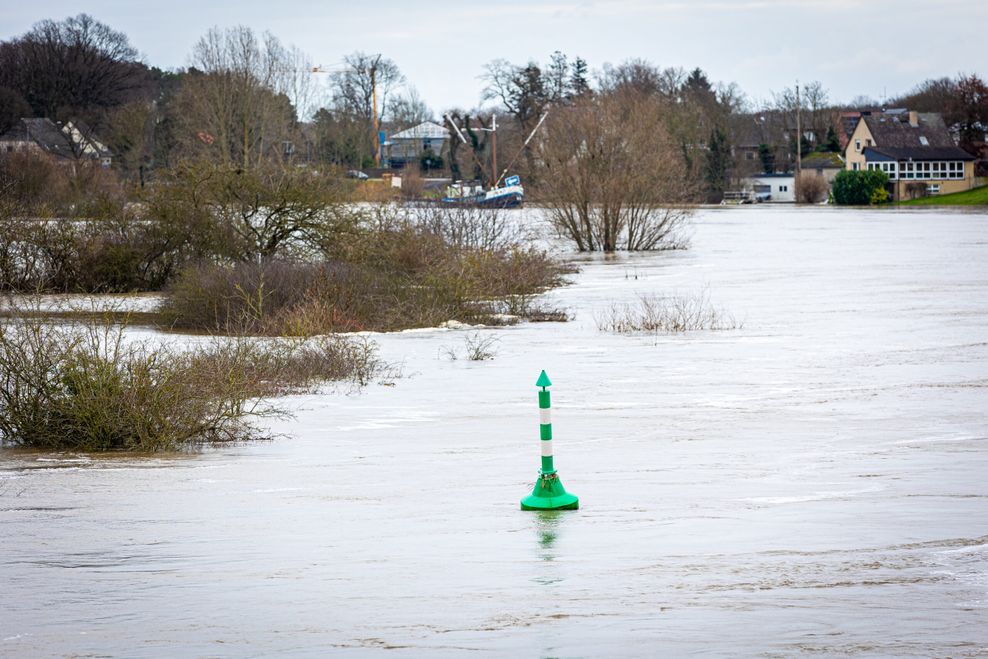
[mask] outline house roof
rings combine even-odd
[[[862,115],[861,111],[847,111],[840,114],[838,124],[840,130],[839,141],[842,149],[846,147],[857,126],[861,119]]]
[[[71,145],[67,137],[54,122],[46,118],[23,118],[6,133],[0,137],[4,141],[33,141],[44,150],[54,155],[66,157],[70,157],[74,155]]]
[[[77,149],[86,155],[98,157],[108,157],[113,155],[109,148],[96,137],[94,131],[84,122],[78,120],[66,122],[62,130],[77,145]]]
[[[794,179],[795,177],[794,173],[766,173],[754,174],[744,177],[745,180],[750,180],[752,181],[762,179]]]
[[[80,154],[92,157],[107,157],[112,155],[108,148],[94,137],[88,127],[80,122],[68,122],[64,128],[47,118],[23,118],[0,137],[0,141],[32,141],[45,151],[58,157],[73,158]]]
[[[918,113],[918,126],[912,126],[909,122],[909,113],[885,113],[864,115],[862,118],[871,134],[877,147],[881,148],[936,147],[953,147],[955,144],[940,115],[935,113]]]
[[[391,136],[391,140],[402,139],[445,139],[449,137],[449,133],[447,129],[439,125],[432,122],[423,122],[423,123],[395,134]]]
[[[914,147],[866,147],[863,152],[867,161],[902,161],[906,160],[921,161],[971,161],[977,158],[958,147],[952,146],[933,147],[918,146]]]
[[[845,164],[837,153],[828,153],[812,153],[802,158],[801,165],[802,169],[843,169]]]

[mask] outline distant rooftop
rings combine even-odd
[[[391,140],[402,139],[442,139],[450,137],[447,129],[433,122],[424,122],[418,125],[395,134],[391,136]]]
[[[954,147],[955,144],[940,115],[935,113],[916,113],[918,126],[910,125],[910,113],[903,111],[892,111],[862,116],[862,118],[873,137],[876,145],[880,148],[937,147]]]
[[[868,161],[903,161],[907,160],[920,161],[971,161],[977,159],[972,155],[957,146],[933,146],[929,147],[913,146],[906,147],[868,147],[863,151]]]

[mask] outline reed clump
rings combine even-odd
[[[694,294],[665,296],[647,295],[640,296],[635,304],[614,304],[595,317],[598,330],[602,331],[627,334],[642,333],[677,333],[704,330],[726,330],[737,329],[740,325],[735,317],[711,303],[709,293],[705,290]]]

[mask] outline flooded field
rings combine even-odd
[[[573,321],[481,330],[496,339],[494,360],[474,362],[461,358],[470,330],[421,330],[377,337],[384,358],[402,364],[404,378],[354,394],[330,393],[292,398],[297,418],[273,424],[282,439],[182,456],[107,458],[0,451],[0,656],[235,657],[389,654],[395,656],[672,656],[698,652],[716,655],[988,656],[988,213],[757,208],[702,211],[693,225],[692,249],[668,253],[572,258],[582,267],[572,284],[547,296],[574,316]],[[704,292],[742,327],[725,331],[629,336],[601,333],[595,320],[614,303],[633,302],[641,295]],[[555,460],[566,488],[580,496],[581,510],[548,514],[519,511],[540,464],[535,380],[544,367],[552,379]]]

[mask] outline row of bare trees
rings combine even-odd
[[[378,116],[384,121],[405,124],[431,118],[431,112],[394,62],[378,54],[352,53],[341,64],[324,71],[314,66],[305,54],[268,33],[260,34],[244,26],[210,29],[194,46],[186,69],[169,73],[144,64],[126,36],[84,13],[61,21],[44,20],[20,37],[0,43],[0,133],[5,132],[23,117],[46,117],[59,122],[83,120],[110,143],[121,171],[136,176],[139,170],[172,165],[191,156],[244,167],[256,166],[263,160],[297,160],[303,149],[306,158],[359,167],[373,157],[372,98],[376,90]]]

